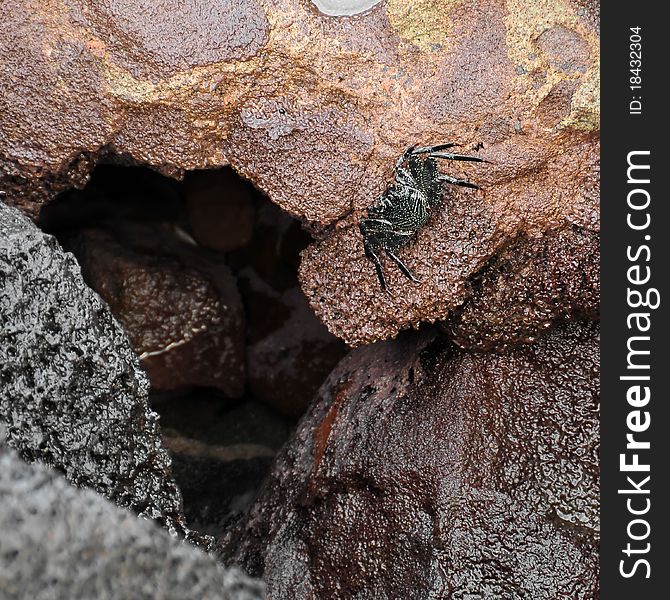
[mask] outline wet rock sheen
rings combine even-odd
[[[520,235],[536,236],[572,224],[596,233],[599,228],[599,36],[596,4],[574,0],[444,2],[388,0],[352,17],[325,16],[307,0],[158,1],[107,0],[103,2],[7,0],[0,5],[0,80],[12,82],[0,89],[0,184],[12,202],[34,217],[43,203],[65,188],[83,184],[97,161],[121,158],[178,176],[188,170],[230,165],[288,213],[310,226],[320,238],[304,252],[299,278],[310,305],[330,331],[352,346],[386,339],[419,323],[447,319],[470,295],[469,279]],[[409,145],[454,142],[488,160],[485,164],[444,163],[444,172],[478,182],[481,190],[445,189],[443,204],[413,242],[399,252],[423,284],[413,284],[389,263],[389,282],[394,295],[381,294],[372,265],[365,257],[357,224],[392,180],[395,160]]]
[[[276,600],[293,598],[298,589],[302,597],[409,598],[413,599],[482,597],[515,600],[593,599],[598,597],[598,325],[573,323],[559,328],[534,344],[500,354],[466,354],[434,334],[411,335],[351,352],[331,374],[288,445],[279,456],[269,480],[251,512],[236,555],[241,564],[267,581],[269,595]]]
[[[0,204],[0,420],[6,424],[8,441],[27,461],[39,460],[64,472],[71,483],[93,489],[118,504],[160,521],[174,531],[185,533],[180,494],[171,475],[169,457],[160,440],[157,415],[148,406],[149,385],[125,334],[104,303],[83,281],[79,267],[71,254],[64,252],[53,237],[44,234],[17,210]]]

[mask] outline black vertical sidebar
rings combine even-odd
[[[601,465],[601,598],[608,600],[669,598],[670,559],[670,485],[667,480],[670,469],[670,348],[668,344],[667,314],[670,307],[670,237],[665,178],[669,178],[667,98],[664,86],[670,71],[670,29],[661,14],[662,2],[605,2],[602,8],[601,23],[601,181],[602,249],[601,276]]]

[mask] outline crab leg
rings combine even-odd
[[[432,152],[428,155],[433,158],[441,158],[449,160],[467,161],[474,162],[485,162],[485,160],[479,157],[464,155],[440,152]]]
[[[368,243],[364,243],[364,248],[366,256],[373,262],[382,290],[387,291],[387,286],[381,263],[379,258],[372,248]]]
[[[389,249],[385,249],[386,254],[394,261],[403,273],[407,278],[416,283],[421,283],[421,281],[414,276],[410,270],[404,263],[393,251]]]
[[[474,189],[481,189],[478,185],[468,181],[459,179],[446,175],[439,175],[438,178],[440,181],[444,181],[451,184]]]
[[[441,144],[433,146],[427,147],[412,147],[409,151],[413,154],[419,154],[432,153],[438,151],[444,150],[459,145],[455,143],[444,143],[446,144]]]

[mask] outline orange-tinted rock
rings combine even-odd
[[[215,11],[198,11],[199,1],[146,3],[114,0],[96,8],[77,0],[7,0],[1,6],[0,79],[11,82],[0,91],[0,187],[11,190],[12,201],[31,214],[60,188],[81,183],[97,158],[118,154],[177,176],[185,170],[230,164],[289,213],[313,225],[323,239],[305,253],[300,281],[312,307],[330,330],[352,345],[386,338],[421,321],[444,319],[467,298],[467,280],[518,234],[536,235],[571,223],[595,231],[598,227],[599,40],[593,3],[568,0],[444,2],[389,0],[356,17],[329,18],[301,0],[228,0]],[[380,296],[373,268],[364,257],[357,221],[391,181],[396,157],[409,145],[456,141],[492,162],[480,165],[445,165],[445,169],[479,182],[482,191],[448,190],[444,206],[401,256],[424,282],[420,287],[391,274],[395,297]]]
[[[169,390],[193,386],[211,386],[222,390],[227,396],[235,398],[243,394],[245,382],[244,351],[244,316],[235,280],[227,268],[221,264],[216,271],[216,281],[211,281],[198,271],[171,257],[138,252],[124,246],[103,230],[86,230],[79,236],[75,251],[88,284],[100,294],[124,328],[150,379],[153,389]]]
[[[219,63],[246,60],[257,54],[267,40],[268,21],[258,0],[220,0],[214,4],[206,0],[155,0],[149,5],[139,0],[115,0],[111,2],[91,3],[84,0],[71,0],[66,3],[70,6],[72,23],[89,31],[92,37],[88,47],[94,53],[108,52],[117,67],[127,70],[133,76],[156,81],[188,69]]]
[[[419,598],[478,597],[553,600],[560,598],[590,599],[598,596],[598,463],[599,457],[598,416],[599,336],[597,323],[573,324],[559,328],[533,345],[500,354],[464,353],[433,333],[411,334],[353,351],[333,371],[277,461],[237,543],[237,560],[253,574],[262,574],[272,599],[304,598]]]
[[[575,318],[600,319],[600,244],[598,234],[576,227],[569,227],[538,238],[522,237],[511,244],[495,257],[475,279],[473,295],[444,327],[460,347],[479,350],[504,349],[513,344],[534,342],[540,334],[552,327],[557,320]]]

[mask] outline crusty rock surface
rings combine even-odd
[[[49,600],[54,598],[112,600],[140,599],[209,600],[261,600],[264,596],[264,584],[246,577],[238,569],[224,569],[213,558],[190,546],[171,537],[155,525],[113,505],[92,491],[75,489],[53,471],[40,464],[26,464],[0,440],[0,573],[0,594],[4,600]]]
[[[599,39],[596,4],[574,0],[441,2],[388,0],[355,17],[329,18],[305,0],[224,0],[213,10],[203,10],[204,0],[143,2],[111,0],[93,5],[83,0],[8,0],[0,5],[0,79],[9,83],[0,92],[0,188],[25,211],[35,216],[40,205],[61,189],[84,182],[95,161],[123,158],[179,176],[183,170],[230,164],[285,210],[313,226],[322,239],[304,253],[300,279],[311,305],[330,330],[353,345],[389,337],[419,322],[445,318],[469,296],[468,279],[504,246],[521,234],[534,235],[571,224],[596,232],[598,228]],[[444,206],[402,255],[424,284],[414,285],[389,268],[393,297],[380,294],[372,265],[365,259],[356,223],[392,179],[394,160],[408,145],[455,141],[491,162],[477,165],[447,164],[443,169],[479,182],[481,191],[448,190]]]
[[[44,234],[19,211],[0,203],[0,422],[6,423],[8,443],[28,461],[39,460],[63,471],[70,483],[91,488],[118,504],[157,520],[176,532],[185,533],[181,497],[170,472],[170,459],[160,439],[157,414],[148,407],[148,382],[121,327],[101,300],[83,281],[79,267],[72,255],[64,252],[53,237]]]
[[[597,323],[573,323],[557,328],[534,344],[503,353],[474,354],[461,351],[439,335],[426,331],[354,350],[333,371],[287,447],[282,451],[237,543],[237,560],[254,575],[263,575],[272,599],[351,597],[362,598],[503,598],[510,600],[594,599],[598,597],[599,457],[598,425],[599,329]]]
[[[521,236],[493,258],[474,279],[472,296],[444,328],[460,347],[479,350],[504,349],[519,343],[531,343],[560,319],[581,318],[598,320],[600,313],[600,247],[599,236],[593,232],[574,226],[569,226],[536,238]]]

